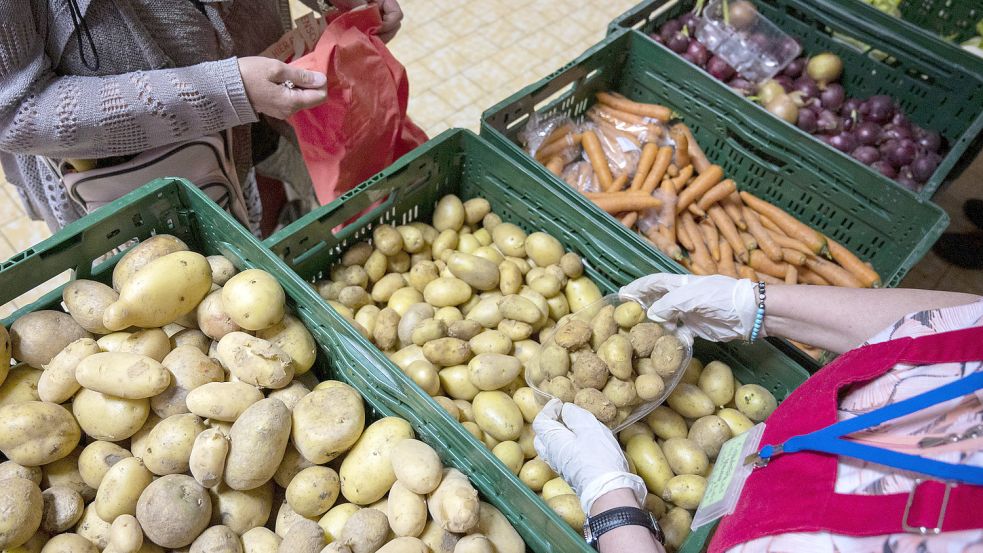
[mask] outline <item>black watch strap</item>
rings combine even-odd
[[[623,526],[641,526],[649,529],[655,536],[657,540],[664,545],[664,534],[659,524],[652,514],[646,510],[633,507],[618,507],[587,518],[584,529],[586,537],[590,545],[597,549],[599,540],[602,535],[610,531]]]

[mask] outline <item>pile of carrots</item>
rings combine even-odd
[[[843,246],[806,225],[788,213],[746,191],[739,191],[736,182],[726,178],[721,167],[710,162],[684,123],[669,124],[673,112],[664,106],[635,102],[614,93],[598,93],[597,102],[586,114],[591,124],[580,126],[569,123],[557,126],[537,146],[532,154],[555,174],[576,186],[569,178],[570,168],[585,154],[593,173],[590,177],[597,191],[583,192],[587,198],[630,228],[635,228],[656,247],[695,274],[719,274],[774,283],[877,287],[882,283],[877,271]],[[612,147],[602,148],[602,141],[617,143],[620,138],[640,147],[636,160],[610,160]]]

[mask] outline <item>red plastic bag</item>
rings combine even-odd
[[[411,121],[406,112],[409,89],[407,76],[404,68],[375,34],[381,23],[378,6],[371,6],[342,13],[331,20],[312,52],[292,62],[293,66],[326,73],[328,85],[327,101],[317,107],[298,112],[288,119],[294,129],[318,199],[323,206],[388,166],[400,157],[427,140],[427,135]]]

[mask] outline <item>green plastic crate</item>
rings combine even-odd
[[[949,149],[934,174],[918,193],[921,198],[930,199],[942,184],[956,178],[973,160],[983,146],[983,60],[929,33],[925,33],[856,0],[771,0],[755,3],[760,12],[801,43],[804,54],[814,54],[826,51],[836,53],[844,62],[843,84],[849,95],[862,98],[878,94],[893,96],[913,122],[940,133],[947,140]],[[693,0],[645,0],[617,18],[609,25],[609,32],[621,29],[635,29],[647,36],[664,22],[693,8]],[[825,150],[827,158],[837,158],[862,168],[857,181],[866,187],[869,181],[895,182],[792,125],[778,122],[792,132],[789,139],[817,144]],[[832,36],[834,32],[869,45],[866,50]],[[718,90],[740,97],[724,83],[711,79]],[[746,111],[751,104],[763,114],[767,113],[761,105],[743,100],[741,109]],[[694,72],[695,66],[683,60],[684,75]],[[653,41],[665,56],[680,57]]]
[[[918,27],[935,33],[946,39],[960,43],[978,35],[976,26],[983,17],[983,3],[978,0],[901,0],[898,6],[904,20]]]
[[[369,239],[373,225],[385,223],[398,224],[430,219],[438,198],[453,193],[464,199],[483,197],[489,200],[495,213],[529,232],[540,229],[557,237],[565,247],[578,253],[584,258],[588,274],[607,294],[641,275],[664,270],[660,259],[625,242],[612,242],[606,227],[615,224],[593,214],[585,216],[578,197],[543,184],[540,179],[467,130],[449,130],[409,154],[389,168],[327,206],[318,209],[268,239],[266,244],[305,280],[313,282],[325,277],[344,251],[361,240]],[[756,382],[772,390],[781,399],[808,377],[807,372],[767,343],[744,346],[698,342],[695,354],[705,360],[717,359],[730,363],[741,382]],[[523,504],[534,503],[541,512],[533,527],[540,541],[530,545],[538,551],[592,551],[578,534],[574,533],[532,492],[526,489],[509,500]],[[350,358],[374,362],[389,375],[387,396],[412,398],[417,411],[426,417],[439,407],[379,351],[361,336],[350,337]],[[705,533],[696,533],[683,550],[696,552],[704,545]],[[502,482],[524,487],[495,459],[499,473],[505,471]],[[469,435],[467,449],[485,449],[479,442]],[[355,219],[336,233],[335,229]]]
[[[410,422],[418,438],[435,448],[446,466],[452,466],[467,474],[485,499],[500,509],[535,552],[560,551],[544,541],[540,528],[546,524],[557,524],[556,517],[547,518],[541,504],[528,491],[490,452],[474,443],[471,435],[415,388],[399,388],[388,375],[377,371],[379,360],[370,361],[377,350],[366,355],[351,355],[364,345],[352,339],[355,331],[321,301],[319,295],[264,246],[195,187],[178,179],[160,179],[140,188],[107,207],[66,227],[50,238],[0,264],[0,306],[64,271],[73,270],[75,277],[111,282],[112,269],[119,256],[96,264],[92,262],[134,238],[142,240],[160,232],[175,235],[203,254],[225,254],[238,268],[260,267],[274,275],[283,286],[290,306],[315,337],[320,347],[314,371],[319,380],[336,378],[357,388],[370,408],[366,414],[371,421],[383,416],[398,416]],[[2,323],[7,326],[24,313],[40,309],[59,309],[61,288],[20,309]]]

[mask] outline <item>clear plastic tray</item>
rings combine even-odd
[[[662,393],[649,400],[634,404],[626,417],[620,420],[616,419],[607,424],[613,431],[617,432],[645,416],[663,403],[679,382],[693,355],[693,342],[691,334],[683,328],[671,329],[663,325],[657,325],[662,328],[663,335],[671,335],[678,339],[682,349],[679,364],[670,374],[667,370],[661,375],[664,386]],[[541,352],[551,345],[556,345],[555,337],[568,324],[576,318],[589,324],[602,310],[609,306],[617,307],[628,302],[638,304],[637,300],[626,296],[614,294],[604,297],[562,320],[554,332],[542,345]],[[541,387],[549,377],[548,375],[536,383],[534,372],[541,372],[527,370],[525,374],[526,382],[540,398],[551,399],[556,397]],[[633,348],[632,355],[632,379],[638,378],[638,358]],[[644,314],[645,309],[642,305],[642,320],[635,324],[652,323]],[[575,350],[568,350],[572,354],[585,349],[594,351],[589,342],[587,345]],[[566,376],[571,377],[574,359],[570,358],[570,372]],[[619,332],[627,336],[629,331],[619,326]]]
[[[798,42],[765,17],[759,13],[750,0],[709,0],[701,16],[695,19],[695,36],[707,49],[722,58],[747,80],[756,83],[771,79],[801,53],[801,47]],[[725,18],[725,6],[728,11]]]

